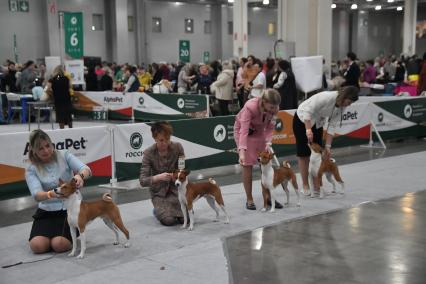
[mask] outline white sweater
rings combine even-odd
[[[338,93],[337,91],[325,91],[314,95],[300,104],[297,110],[297,114],[299,118],[303,123],[306,120],[310,120],[312,126],[316,124],[316,129],[324,126],[326,122],[327,118],[329,118],[328,122],[328,127],[327,131],[330,135],[334,135],[337,122],[340,122],[342,118],[343,108],[335,106]]]

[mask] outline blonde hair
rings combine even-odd
[[[281,97],[279,92],[277,90],[270,88],[268,89],[264,89],[262,93],[261,98],[262,102],[270,103],[271,104],[276,105],[280,105],[281,101]]]
[[[39,149],[41,145],[42,142],[45,141],[49,143],[53,148],[52,160],[57,161],[57,153],[49,136],[42,130],[39,129],[32,131],[29,138],[29,149],[28,156],[31,163],[37,167],[37,169],[41,170],[42,168],[41,166],[43,163],[40,159],[36,154],[37,149]]]
[[[60,76],[64,76],[65,72],[64,73],[64,69],[62,65],[57,65],[59,66],[56,66],[53,72],[53,77]]]

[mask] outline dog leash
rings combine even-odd
[[[29,261],[22,261],[12,264],[2,266],[3,269],[8,268],[19,265],[24,264],[26,264],[38,262],[48,260],[53,258],[56,254],[54,254],[50,256],[42,259],[33,260]]]

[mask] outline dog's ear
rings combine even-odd
[[[72,187],[76,187],[77,182],[75,178],[72,178],[70,182],[70,184]]]
[[[185,169],[184,172],[187,177],[190,173],[190,170]]]
[[[59,186],[63,185],[65,183],[60,177],[59,180]]]

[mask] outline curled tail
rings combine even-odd
[[[283,167],[287,168],[291,168],[291,166],[288,161],[283,161],[282,164]]]
[[[113,202],[113,201],[112,197],[110,193],[104,193],[102,197],[103,201],[108,202]]]
[[[209,178],[209,182],[212,184],[216,185],[216,181],[212,178]]]

